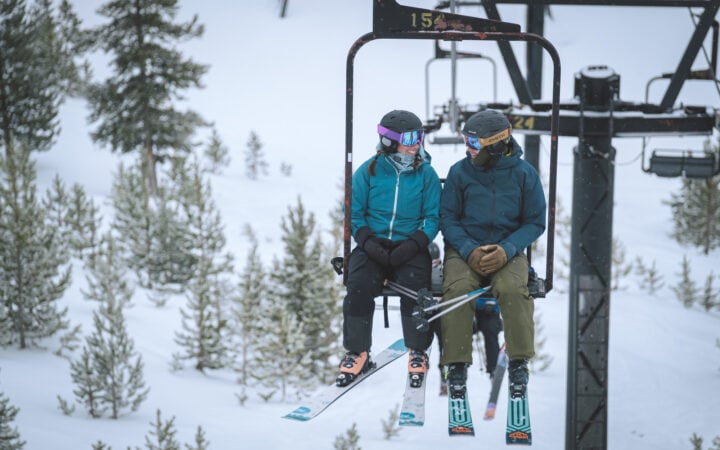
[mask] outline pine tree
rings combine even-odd
[[[250,225],[246,223],[244,233],[250,242],[251,247],[248,253],[244,269],[240,276],[239,290],[238,295],[233,297],[234,304],[233,311],[235,330],[234,334],[237,340],[238,363],[236,369],[239,373],[239,383],[247,386],[249,379],[250,358],[253,348],[253,343],[259,332],[257,324],[260,316],[260,305],[268,290],[267,275],[259,255],[257,239],[253,230]]]
[[[152,246],[152,230],[153,218],[147,202],[146,186],[143,182],[141,170],[138,165],[126,168],[121,162],[114,177],[111,196],[114,212],[112,227],[117,235],[123,237],[121,243],[123,256],[128,267],[134,271],[141,287],[151,288],[152,286],[147,268]]]
[[[210,164],[209,169],[210,173],[219,174],[222,168],[228,167],[231,161],[228,147],[223,143],[216,129],[213,128],[211,137],[209,142],[205,149],[204,154],[209,161]]]
[[[86,293],[86,297],[102,301],[99,307],[93,314],[94,331],[86,340],[80,360],[71,363],[71,371],[77,388],[74,392],[78,401],[86,406],[90,416],[99,417],[108,409],[112,418],[116,420],[124,410],[136,411],[147,396],[149,389],[145,388],[142,358],[134,349],[134,344],[127,331],[123,310],[129,301],[130,292],[124,288],[120,274],[109,269],[107,264],[98,264],[89,269],[95,282],[90,283],[90,292]],[[105,253],[99,260],[105,263],[113,259]],[[112,248],[111,240],[108,240],[108,248]]]
[[[664,282],[662,281],[662,277],[657,271],[655,259],[650,267],[646,267],[641,258],[637,256],[635,266],[637,275],[641,276],[640,285],[641,289],[647,289],[650,294],[654,295],[658,290],[664,286]]]
[[[91,264],[95,254],[95,248],[99,245],[100,241],[99,229],[101,222],[101,218],[99,214],[99,209],[92,200],[88,198],[82,186],[77,183],[73,185],[69,200],[68,218],[67,218],[70,230],[69,244],[75,255],[79,257],[87,256]]]
[[[689,244],[699,247],[707,255],[711,250],[720,247],[720,176],[701,180],[683,178],[681,191],[677,194],[672,194],[670,202],[665,202],[670,205],[673,213],[674,227],[672,235],[680,244]]]
[[[386,440],[389,440],[394,437],[398,436],[401,429],[397,424],[398,423],[400,406],[396,404],[395,408],[390,410],[388,416],[387,420],[381,420],[383,435]]]
[[[709,311],[719,305],[718,298],[720,294],[716,289],[714,285],[715,276],[712,272],[707,276],[704,288],[700,302],[706,311]]]
[[[133,290],[127,279],[126,270],[120,259],[119,251],[114,237],[110,233],[106,233],[101,240],[96,258],[88,265],[89,271],[86,277],[88,287],[87,291],[81,291],[86,299],[93,300],[101,303],[107,302],[124,307],[129,306],[133,295]]]
[[[61,251],[69,253],[70,248],[69,241],[71,230],[69,222],[69,216],[70,198],[65,185],[57,174],[53,179],[51,186],[42,201],[42,205],[46,215],[46,220],[50,225],[57,230],[57,237]]]
[[[194,441],[194,445],[185,444],[186,450],[209,450],[209,441],[206,439],[204,430],[199,425],[195,435]]]
[[[306,333],[304,340],[307,351],[310,356],[311,366],[306,369],[320,380],[325,378],[329,360],[337,351],[337,339],[339,335],[337,317],[341,315],[337,291],[333,286],[336,280],[319,236],[315,235],[315,219],[312,213],[307,214],[299,196],[295,208],[289,207],[287,216],[282,218],[281,224],[284,253],[282,260],[276,260],[271,275],[272,295],[282,299],[285,306],[303,326]]]
[[[229,326],[225,311],[224,300],[229,297],[229,278],[232,272],[232,259],[230,254],[225,251],[226,242],[220,214],[212,198],[212,191],[208,180],[204,179],[199,162],[195,158],[186,170],[177,171],[180,180],[177,197],[185,221],[188,225],[188,233],[196,262],[194,275],[188,284],[188,300],[187,309],[182,309],[184,333],[176,333],[176,341],[183,349],[183,353],[176,355],[182,359],[193,359],[197,370],[218,369],[226,366],[229,360],[229,347],[228,340]]]
[[[175,419],[174,415],[169,421],[163,421],[161,417],[161,411],[159,408],[156,412],[156,421],[150,423],[152,428],[147,436],[145,436],[145,447],[149,450],[180,450],[180,444],[176,438],[177,431],[174,424]]]
[[[173,23],[179,9],[178,0],[148,0],[141,2],[133,0],[115,0],[104,3],[97,12],[110,21],[94,30],[96,45],[111,56],[113,73],[103,83],[92,85],[88,90],[88,99],[91,109],[90,119],[97,124],[92,136],[94,141],[109,146],[114,151],[139,153],[148,195],[158,195],[156,165],[174,152],[187,155],[193,148],[191,138],[197,128],[206,124],[199,114],[191,110],[182,111],[173,106],[174,101],[183,99],[182,91],[192,87],[201,88],[201,78],[207,70],[207,66],[196,63],[179,52],[177,44],[183,41],[200,37],[204,31],[195,16],[187,23]]]
[[[626,260],[626,254],[624,245],[616,237],[612,241],[612,291],[623,290],[627,287],[622,285],[622,280],[633,271],[633,263]]]
[[[310,356],[304,343],[306,336],[303,324],[297,320],[296,316],[285,307],[281,298],[271,296],[262,303],[258,323],[258,331],[257,340],[254,344],[255,350],[252,363],[253,370],[251,375],[266,392],[265,397],[269,398],[279,391],[282,402],[286,400],[290,391],[293,387],[299,392],[310,387],[311,374],[305,369],[310,364]]]
[[[268,173],[268,163],[266,162],[263,150],[263,145],[258,136],[254,131],[252,131],[247,142],[247,148],[245,155],[246,175],[253,180],[257,179],[260,174],[267,175]]]
[[[123,236],[122,249],[126,264],[136,273],[140,286],[162,293],[170,292],[178,293],[183,291],[187,282],[192,278],[197,260],[192,253],[193,243],[188,228],[187,217],[182,217],[177,184],[182,183],[182,176],[177,179],[182,170],[173,168],[170,173],[170,181],[164,180],[158,190],[158,196],[148,199],[140,168],[136,165],[127,169],[121,164],[114,181],[112,195],[115,212],[113,227],[118,235]]]
[[[689,308],[695,303],[698,297],[698,289],[694,281],[690,276],[690,265],[686,255],[684,255],[681,265],[681,272],[679,275],[681,278],[677,285],[673,286],[672,289],[675,294],[685,307]]]
[[[102,417],[107,410],[107,406],[102,403],[101,399],[103,387],[94,367],[94,363],[91,350],[87,345],[84,345],[80,357],[76,360],[71,362],[71,378],[75,386],[73,392],[77,401],[83,406],[91,417],[96,418]]]
[[[64,0],[56,8],[51,0],[36,0],[31,7],[25,0],[4,1],[0,14],[2,25],[0,41],[0,95],[4,99],[0,103],[0,146],[4,147],[6,157],[10,157],[15,150],[13,141],[24,143],[31,151],[44,151],[50,148],[59,131],[58,111],[63,100],[69,92],[79,87],[81,80],[80,71],[74,59],[84,50],[85,34],[79,28],[79,21],[68,1]]]
[[[48,222],[47,217],[36,197],[36,172],[34,163],[30,159],[30,150],[25,146],[19,146],[6,159],[0,159],[0,238],[0,303],[3,303],[6,314],[0,316],[0,344],[7,345],[17,343],[22,350],[38,339],[52,335],[70,325],[66,319],[67,308],[59,309],[56,303],[62,296],[71,279],[68,254],[63,250],[59,237],[58,229]]]
[[[21,440],[21,436],[17,428],[12,425],[19,410],[16,406],[11,405],[9,399],[0,391],[0,449],[5,450],[20,450],[24,448],[26,442]]]
[[[359,434],[357,430],[357,424],[353,423],[351,427],[347,430],[345,434],[336,436],[334,443],[334,450],[361,450],[358,444],[360,438]]]

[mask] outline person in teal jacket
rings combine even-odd
[[[445,244],[443,299],[450,299],[470,292],[488,284],[492,285],[492,294],[497,300],[503,320],[506,348],[510,361],[508,371],[512,395],[524,395],[528,380],[527,360],[534,356],[534,304],[527,287],[529,264],[524,252],[545,230],[546,203],[541,181],[534,167],[521,158],[523,151],[511,135],[512,129],[506,117],[498,111],[484,110],[472,115],[464,124],[463,133],[467,150],[467,157],[454,164],[449,171],[442,194],[440,212],[440,222]],[[441,317],[441,333],[443,341],[442,364],[448,366],[448,386],[452,396],[463,396],[466,386],[466,368],[472,361],[472,335],[475,304],[470,302]]]
[[[352,178],[351,230],[357,244],[349,256],[346,285],[347,293],[343,303],[343,344],[346,350],[336,382],[338,386],[347,386],[360,374],[372,367],[370,355],[375,297],[381,293],[386,279],[390,279],[414,291],[424,288],[431,289],[431,259],[427,246],[436,236],[439,230],[439,204],[441,192],[440,181],[423,146],[424,133],[420,119],[410,111],[394,110],[385,115],[378,126],[379,142],[376,155],[358,167]],[[416,299],[401,296],[401,320],[404,339],[409,351],[408,367],[411,386],[417,387],[422,385],[428,366],[427,350],[432,343],[433,333],[417,331],[411,316]]]

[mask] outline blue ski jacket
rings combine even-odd
[[[370,175],[368,168],[375,156],[360,165],[352,177],[351,231],[354,237],[361,227],[368,226],[377,237],[398,241],[406,239],[417,230],[422,230],[431,243],[439,231],[439,204],[442,187],[438,176],[430,164],[430,157],[421,146],[420,153],[422,161],[416,168],[410,167],[400,170],[389,160],[387,155],[381,154],[377,159],[374,176]]]
[[[534,167],[520,158],[523,153],[519,145],[512,139],[513,146],[511,152],[503,155],[492,168],[474,166],[469,155],[456,163],[450,169],[441,195],[440,218],[441,228],[446,244],[452,247],[467,261],[470,254],[476,247],[489,244],[498,244],[505,250],[508,260],[523,251],[545,231],[546,203],[541,181]]]

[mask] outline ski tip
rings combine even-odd
[[[291,412],[281,417],[283,418],[301,421],[305,421],[309,420],[313,417],[307,414],[311,412],[311,410],[308,406],[300,406]]]
[[[398,422],[400,426],[424,426],[424,421],[417,418],[415,414],[405,411],[400,413],[399,422]]]
[[[532,437],[530,433],[526,433],[521,431],[514,431],[506,436],[506,445],[532,445]]]
[[[452,436],[474,436],[474,428],[465,426],[457,426],[449,428],[449,435]]]
[[[282,418],[287,419],[299,421],[308,421],[312,418],[311,417],[293,414],[294,413],[292,413],[282,416]]]
[[[388,347],[394,350],[398,350],[405,351],[406,349],[405,343],[403,338],[396,340],[392,345]]]

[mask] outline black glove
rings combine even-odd
[[[373,234],[371,230],[368,226],[363,226],[357,230],[355,235],[355,239],[359,247],[363,248],[365,243],[369,238],[373,237]]]
[[[371,259],[379,264],[384,267],[389,267],[390,263],[390,254],[384,245],[383,246],[379,239],[373,236],[368,238],[364,243],[362,247],[370,259]]]
[[[394,267],[398,267],[409,261],[416,256],[420,249],[427,247],[429,240],[423,231],[417,230],[407,239],[403,241],[390,252],[390,264]]]

